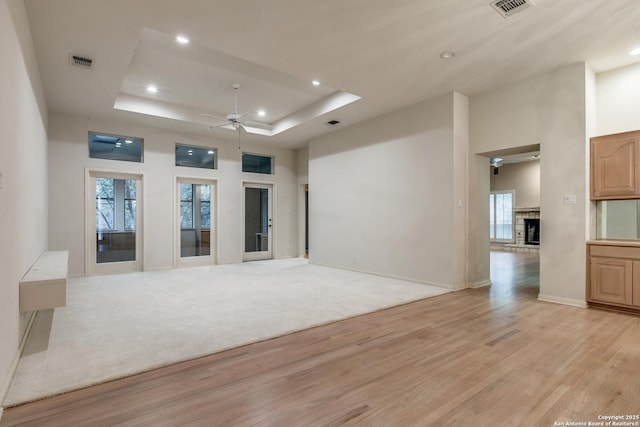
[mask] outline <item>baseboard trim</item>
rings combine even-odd
[[[309,260],[309,264],[338,269],[343,270],[350,271],[382,277],[393,279],[406,281],[424,285],[428,285],[453,291],[457,290],[453,286],[435,282],[424,281],[416,279],[386,274],[348,267],[339,266],[327,264],[316,262]]]
[[[476,289],[485,287],[493,285],[490,279],[486,279],[488,280],[484,280],[475,282],[468,284],[468,288],[475,289]]]
[[[558,304],[564,305],[581,308],[587,308],[587,304],[586,301],[568,298],[560,297],[544,294],[538,294],[538,300],[540,301]]]
[[[5,382],[0,390],[0,405],[3,404],[14,376],[17,369],[20,358],[25,347],[32,329],[37,313],[37,311],[33,311],[28,321],[27,326],[23,335],[21,338],[20,344],[17,350],[13,360],[10,366],[8,374]],[[3,407],[0,407],[0,419],[2,412]]]

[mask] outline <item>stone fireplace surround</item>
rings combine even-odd
[[[504,244],[504,250],[515,252],[530,253],[539,253],[540,247],[539,245],[535,245],[525,244],[525,231],[524,218],[540,218],[540,207],[525,207],[523,208],[514,208],[515,226],[515,244]]]

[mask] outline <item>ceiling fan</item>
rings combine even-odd
[[[242,114],[238,112],[238,92],[240,88],[240,83],[234,83],[230,86],[234,89],[235,105],[234,112],[227,114],[226,117],[222,117],[206,113],[202,113],[201,116],[224,121],[225,122],[217,125],[210,126],[210,128],[217,127],[231,127],[240,132],[242,131],[247,132],[246,127],[266,127],[265,123],[256,122],[246,119],[247,114]]]

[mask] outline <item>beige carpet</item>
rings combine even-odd
[[[309,264],[303,259],[287,259],[218,266],[70,279],[68,287],[67,306],[54,311],[49,344],[47,350],[22,356],[3,406],[7,407],[122,377],[330,322],[445,293],[447,289]]]

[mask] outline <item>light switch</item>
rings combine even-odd
[[[564,195],[564,204],[567,205],[575,205],[576,203],[576,195]]]

